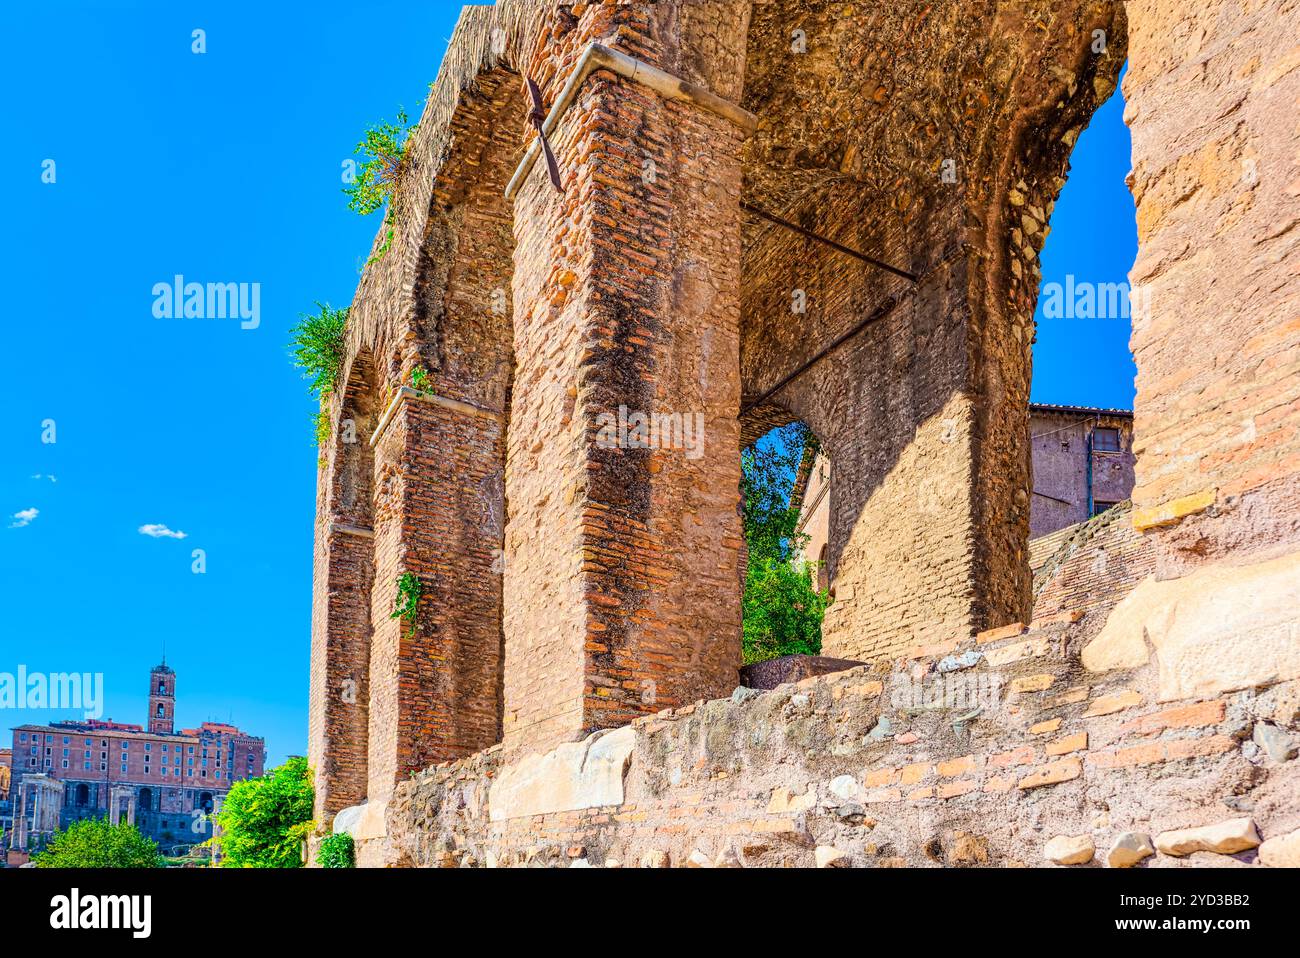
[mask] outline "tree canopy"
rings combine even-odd
[[[122,821],[113,826],[106,818],[82,819],[71,823],[66,830],[57,832],[45,850],[35,855],[32,860],[37,868],[145,868],[164,867],[157,844],[140,833],[135,826]]]
[[[312,819],[314,792],[306,759],[296,756],[263,776],[238,782],[232,786],[216,819],[222,833],[210,841],[221,850],[223,867],[297,868],[302,865],[302,844],[313,828]]]

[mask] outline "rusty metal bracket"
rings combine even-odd
[[[551,181],[555,189],[561,193],[565,192],[562,182],[557,162],[547,137],[544,127],[546,115],[540,90],[533,79],[527,78],[526,83],[533,105],[527,120],[533,125],[545,159]]]

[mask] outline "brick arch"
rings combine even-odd
[[[826,619],[826,654],[862,659],[1022,618],[1029,613],[1027,410],[1036,278],[1026,266],[1038,249],[1024,234],[1015,249],[1031,250],[1012,266],[1011,190],[1020,182],[1023,201],[1045,207],[1060,188],[1074,136],[1113,87],[1124,57],[1125,31],[1121,4],[1081,0],[1030,11],[1025,5],[988,0],[894,7],[859,4],[846,13],[814,4],[755,6],[750,26],[743,105],[763,119],[744,153],[744,202],[912,274],[912,282],[751,214],[744,223],[741,377],[746,410],[777,401],[816,430],[837,466],[829,550],[838,593]],[[1089,50],[1092,29],[1107,30],[1107,49],[1100,57]],[[806,53],[791,50],[791,24],[802,29]],[[772,388],[814,359],[815,363],[772,394]]]
[[[505,448],[513,372],[511,281],[514,248],[512,210],[502,194],[516,163],[525,114],[520,76],[498,63],[462,83],[441,125],[436,116],[448,103],[433,97],[408,148],[409,162],[395,200],[392,242],[364,273],[349,321],[345,387],[329,408],[335,437],[351,422],[357,444],[336,443],[321,471],[313,645],[311,752],[316,769],[318,816],[369,800],[381,800],[407,772],[489,747],[501,738],[502,682],[501,589]],[[391,618],[399,578],[408,573],[417,576],[422,593],[414,623]],[[346,680],[354,702],[339,701],[336,689]]]

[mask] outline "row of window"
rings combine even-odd
[[[234,763],[235,751],[233,744],[228,750],[228,761]],[[209,748],[203,747],[201,753],[206,766],[209,753]],[[146,753],[152,752],[152,743],[147,742],[142,744]],[[221,757],[219,749],[214,749],[217,766],[220,766]],[[69,746],[72,739],[68,736],[62,736],[62,745]],[[130,742],[122,741],[121,746],[122,751],[129,751]],[[22,732],[19,741],[23,743],[28,742],[28,733]],[[41,735],[31,734],[31,742],[39,743]],[[34,744],[30,747],[32,756],[38,754],[38,745]],[[189,755],[195,755],[195,746],[186,746]],[[250,751],[247,755],[248,765],[253,765],[253,755]],[[169,752],[169,744],[161,744],[161,752]],[[48,743],[53,742],[54,736],[47,734],[44,739]],[[69,748],[64,748],[62,753],[64,757],[69,757]],[[86,746],[90,746],[94,743],[88,738],[83,741]],[[107,740],[101,740],[101,748],[107,748],[108,744]],[[177,745],[174,751],[179,755],[183,746]],[[51,755],[51,748],[46,746],[45,755]],[[107,759],[107,753],[101,752],[101,759]],[[89,758],[91,751],[87,750],[84,757]],[[188,764],[193,764],[192,758]],[[175,762],[179,764],[179,757]]]
[[[69,758],[62,758],[60,768],[65,769],[70,769],[70,762]],[[38,758],[32,757],[29,761],[29,768],[38,768]],[[163,777],[169,776],[169,767],[161,766],[159,770]],[[44,761],[44,768],[53,768],[52,759],[47,757]],[[84,760],[82,769],[88,771],[92,770],[92,763]],[[222,772],[219,768],[212,773],[215,779],[223,778]],[[124,763],[119,767],[122,773],[127,774],[129,770],[128,764]],[[205,767],[200,770],[200,778],[207,778],[209,773]],[[99,766],[99,771],[107,771],[107,762],[100,761]],[[181,768],[175,768],[170,771],[177,777],[181,777]],[[195,769],[190,767],[186,770],[186,776],[193,777]],[[151,774],[150,766],[144,766],[143,774]]]

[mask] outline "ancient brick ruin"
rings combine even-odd
[[[1042,863],[1049,838],[1073,845],[1050,860],[1121,859],[1143,836],[1242,818],[1206,857],[1225,864],[1300,855],[1294,736],[1300,709],[1300,213],[1294,105],[1300,92],[1300,29],[1291,0],[874,3],[740,0],[579,3],[506,0],[465,9],[408,152],[389,248],[365,269],[350,315],[347,355],[318,482],[310,731],[319,820],[356,835],[362,864],[917,864]],[[1071,546],[1036,585],[1029,563],[1029,381],[1038,258],[1078,133],[1114,89],[1124,61],[1140,248],[1132,277],[1150,296],[1131,337],[1138,369],[1133,508]],[[825,618],[824,654],[867,664],[765,692],[737,689],[744,552],[738,493],[741,445],[795,418],[809,424],[835,462],[828,557],[836,597]],[[602,424],[621,410],[703,417],[702,445],[602,442]],[[552,187],[530,123],[526,78],[539,84],[564,192]],[[1101,596],[1069,577],[1093,564],[1109,548],[1130,571]],[[396,578],[411,572],[424,587],[415,623],[391,618]],[[883,271],[754,213],[757,209],[896,267]],[[1158,835],[1156,863],[1177,863],[1193,839]]]

